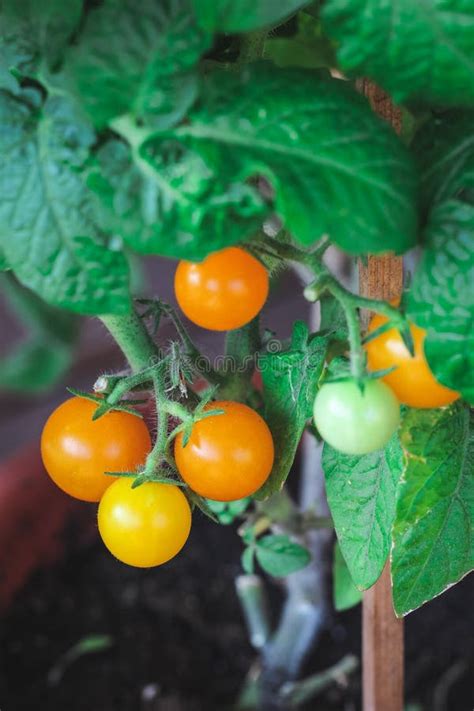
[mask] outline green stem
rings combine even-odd
[[[132,375],[119,378],[115,383],[107,396],[107,402],[114,404],[120,401],[123,396],[129,392],[139,387],[146,388],[144,387],[152,382],[152,377],[147,368],[146,370]],[[99,389],[99,393],[104,391]],[[97,391],[97,387],[93,388]]]
[[[143,322],[134,310],[129,314],[124,316],[106,315],[100,317],[104,324],[118,344],[128,361],[133,371],[143,370],[152,364],[159,356],[159,350],[151,338]]]
[[[159,448],[161,452],[164,452],[166,445],[168,430],[168,415],[165,408],[166,404],[166,398],[164,390],[164,385],[162,375],[158,370],[154,374],[153,379],[156,402],[156,407],[158,418],[158,426],[155,447]]]
[[[237,577],[235,582],[237,594],[242,608],[252,646],[257,649],[262,649],[270,637],[271,631],[271,627],[268,609],[268,602],[263,581],[259,576],[253,575],[241,575]]]
[[[279,257],[305,264],[312,270],[316,280],[305,289],[305,296],[311,301],[317,301],[324,292],[330,292],[340,303],[344,311],[348,329],[348,337],[350,346],[351,372],[355,378],[360,379],[364,377],[365,371],[365,353],[363,348],[357,309],[366,309],[383,314],[390,320],[395,328],[407,331],[407,322],[405,316],[394,307],[384,301],[367,298],[351,292],[344,288],[322,262],[322,257],[328,245],[327,241],[323,241],[314,252],[306,252],[297,248],[291,244],[283,243],[273,239],[265,240]]]
[[[195,364],[199,363],[203,357],[201,353],[192,340],[175,310],[171,307],[169,307],[166,312],[169,318],[171,319],[184,347],[187,357]],[[200,374],[205,377],[207,381],[213,385],[223,385],[225,381],[225,375],[217,372],[214,368],[211,367],[208,361],[205,372]]]
[[[329,245],[325,240],[312,252],[305,252],[290,244],[283,243],[271,238],[266,238],[265,243],[271,247],[273,256],[305,264],[310,268],[316,278],[315,283],[308,286],[305,291],[308,300],[316,301],[323,291],[328,291],[340,300],[344,299],[355,308],[370,310],[384,315],[390,320],[395,328],[406,328],[406,318],[393,306],[384,301],[372,299],[355,294],[344,288],[321,261],[321,257]]]
[[[168,414],[177,419],[179,419],[183,422],[189,421],[192,416],[190,412],[184,406],[177,402],[165,399],[161,403],[162,409]]]
[[[144,475],[152,475],[157,473],[157,470],[165,457],[165,453],[167,444],[168,428],[168,415],[165,409],[166,398],[163,377],[162,368],[158,368],[154,370],[152,379],[153,383],[155,398],[157,418],[157,433],[155,442],[153,448],[147,458],[144,470]]]
[[[365,374],[365,353],[362,344],[359,321],[357,313],[357,309],[352,306],[349,301],[335,294],[343,308],[348,329],[348,337],[350,348],[350,356],[351,372],[354,377],[358,380],[362,379]]]
[[[322,261],[322,257],[328,245],[327,240],[323,240],[319,246],[312,252],[306,252],[290,244],[281,242],[275,239],[267,239],[266,244],[270,246],[277,256],[305,264],[310,268],[316,280],[305,289],[305,297],[311,301],[317,301],[324,292],[330,292],[340,303],[344,311],[348,329],[348,338],[350,346],[351,371],[353,376],[358,379],[363,378],[365,373],[365,352],[363,348],[357,309],[366,309],[383,314],[391,321],[393,326],[402,331],[407,331],[407,322],[405,316],[394,307],[384,301],[370,299],[348,291],[339,282],[330,272]]]
[[[171,320],[181,341],[187,356],[194,361],[201,357],[201,353],[195,345],[184,326],[175,309],[171,307],[167,307],[165,313]]]

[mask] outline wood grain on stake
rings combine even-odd
[[[404,653],[403,620],[396,618],[393,609],[390,574],[390,564],[387,563],[382,575],[375,585],[363,595],[363,711],[402,711],[404,700]],[[389,255],[379,257],[369,257],[367,266],[360,266],[359,274],[360,294],[371,298],[388,299],[396,297],[401,293],[403,285],[403,271],[402,258]],[[384,92],[367,80],[363,79],[358,82],[358,89],[367,96],[374,111],[393,126],[398,133],[401,127],[401,114]]]

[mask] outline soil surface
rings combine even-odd
[[[0,711],[209,711],[230,709],[255,655],[249,646],[234,589],[234,576],[239,573],[240,540],[231,527],[218,527],[199,515],[188,545],[176,560],[158,570],[144,571],[129,568],[114,560],[98,541],[85,549],[76,550],[74,530],[70,535],[68,557],[58,565],[36,573],[16,599],[3,620],[1,646]],[[413,709],[435,711],[471,711],[474,707],[474,606],[474,575],[407,618],[407,696]],[[306,674],[329,666],[349,652],[360,655],[360,608],[338,615],[307,662]],[[333,686],[308,707],[322,711],[355,711],[360,708],[360,685],[357,673],[347,687]],[[69,661],[59,673],[57,667],[65,653],[86,637],[108,634],[111,646]],[[272,602],[275,616],[281,595],[273,584]]]

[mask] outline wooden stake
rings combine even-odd
[[[404,703],[404,653],[403,620],[396,618],[393,609],[390,574],[390,565],[388,562],[382,575],[375,585],[363,595],[363,625],[362,640],[363,662],[363,711],[402,711]],[[361,266],[359,272],[360,293],[371,298],[390,299],[399,295],[403,286],[403,267],[401,258],[388,255],[381,257],[369,257],[367,266]],[[359,90],[367,96],[375,112],[388,121],[398,133],[401,127],[401,113],[393,104],[385,93],[369,81],[362,79],[358,84]]]

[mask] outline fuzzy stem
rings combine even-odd
[[[331,273],[321,259],[328,245],[325,240],[312,252],[306,252],[290,244],[284,243],[272,238],[266,238],[265,243],[272,248],[270,254],[274,257],[279,257],[286,260],[307,265],[315,277],[315,282],[306,286],[305,295],[308,301],[317,301],[323,292],[328,292],[334,295],[340,302],[344,301],[355,308],[364,309],[385,315],[392,323],[395,328],[402,329],[407,325],[405,316],[395,307],[383,300],[368,298],[347,290]]]
[[[363,348],[359,322],[356,309],[345,299],[339,299],[344,312],[348,330],[348,337],[350,348],[350,354],[351,374],[358,380],[363,379],[365,372],[365,353]]]
[[[280,242],[274,239],[267,239],[267,244],[282,258],[306,265],[314,273],[315,281],[305,288],[304,295],[310,301],[317,301],[324,292],[329,292],[338,300],[344,311],[348,329],[348,336],[350,347],[351,373],[356,379],[361,380],[365,374],[365,353],[363,348],[358,315],[358,309],[366,309],[375,311],[384,315],[389,319],[394,327],[403,331],[407,331],[407,322],[405,316],[392,306],[384,301],[367,298],[351,292],[344,287],[330,272],[322,261],[322,257],[327,246],[327,241],[323,240],[316,250],[312,252],[305,252],[290,244]]]
[[[107,401],[113,404],[119,402],[126,393],[130,392],[139,387],[144,388],[152,382],[152,375],[146,370],[131,375],[122,377],[115,381],[107,396]],[[97,392],[107,392],[107,380],[102,376],[100,377],[94,386],[94,390]],[[101,378],[104,380],[105,388],[101,388],[102,382]]]
[[[113,337],[123,352],[134,372],[145,369],[153,363],[159,355],[158,349],[151,338],[143,322],[134,310],[129,314],[124,316],[106,315],[100,317],[102,321]]]
[[[156,409],[158,422],[156,439],[152,450],[149,454],[146,461],[144,472],[147,475],[157,474],[157,470],[164,459],[166,450],[168,430],[168,415],[164,407],[166,399],[164,388],[162,368],[158,368],[154,370],[152,378],[155,396]]]

